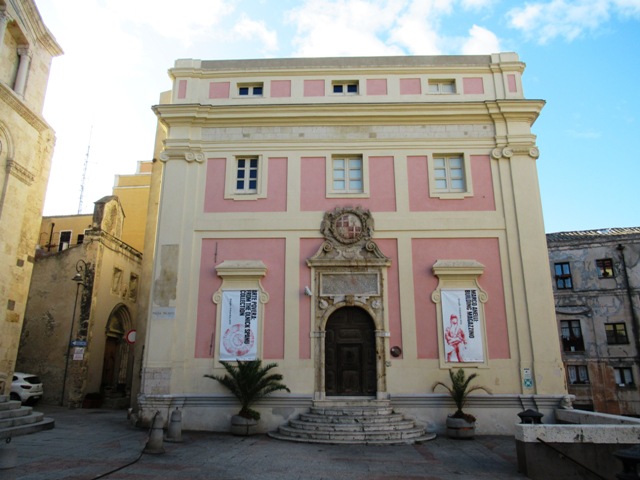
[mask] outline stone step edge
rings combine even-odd
[[[16,427],[12,427],[0,429],[0,439],[4,439],[35,433],[44,430],[49,430],[54,428],[55,424],[55,420],[53,418],[45,417],[39,422],[20,426]]]
[[[27,415],[20,416],[0,419],[0,429],[16,427],[18,426],[34,424],[42,421],[44,417],[44,414],[39,412],[32,412],[31,414]]]
[[[26,407],[22,406],[24,407],[10,409],[6,410],[0,410],[0,420],[7,419],[16,418],[29,415],[33,413],[33,407]]]
[[[436,433],[427,433],[417,438],[385,440],[353,440],[319,439],[292,437],[275,432],[269,432],[268,436],[275,439],[283,441],[291,441],[301,443],[328,444],[357,445],[375,446],[377,445],[382,446],[405,445],[421,444],[436,439]]]
[[[386,415],[363,415],[359,416],[353,415],[347,416],[345,415],[333,416],[309,413],[301,413],[298,420],[309,423],[332,424],[372,424],[380,424],[382,425],[398,421],[411,420],[411,418],[407,417],[400,413],[394,413]]]
[[[401,431],[414,428],[416,423],[411,420],[407,420],[390,423],[380,424],[352,423],[314,423],[297,420],[289,420],[289,427],[300,431],[311,432],[309,431],[326,432],[378,432]]]
[[[278,433],[285,435],[311,437],[318,437],[322,439],[325,437],[334,437],[340,439],[341,436],[347,439],[352,436],[376,438],[390,436],[400,440],[404,438],[414,438],[425,434],[425,428],[416,426],[409,428],[399,430],[381,431],[359,431],[355,432],[333,431],[324,431],[302,430],[285,425],[278,428]],[[366,438],[359,441],[367,441]],[[353,439],[355,443],[359,440]]]

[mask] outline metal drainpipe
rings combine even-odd
[[[616,248],[620,253],[621,256],[624,274],[625,284],[630,305],[632,318],[632,326],[636,349],[636,361],[640,366],[640,321],[633,300],[633,295],[629,279],[626,261],[624,253],[625,246],[619,243]]]

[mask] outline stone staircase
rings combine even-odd
[[[276,439],[309,443],[386,445],[421,443],[435,438],[435,433],[427,433],[423,427],[417,426],[413,420],[405,418],[403,414],[394,412],[390,400],[364,400],[360,398],[342,398],[338,400],[314,401],[309,413],[301,414],[298,419],[292,420],[286,425],[280,426],[277,431],[268,433],[271,437]]]
[[[54,428],[55,422],[52,418],[45,417],[43,413],[36,412],[30,407],[22,406],[21,402],[8,400],[8,396],[0,396],[0,440],[3,440],[14,437],[34,433],[40,431]]]

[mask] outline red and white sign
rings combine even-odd
[[[134,344],[136,340],[136,330],[131,330],[126,333],[125,338],[126,342],[130,344]]]

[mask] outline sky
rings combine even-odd
[[[485,54],[514,51],[526,65],[523,80],[525,98],[546,100],[546,105],[532,129],[541,153],[537,162],[546,233],[554,232],[640,226],[640,209],[637,202],[640,177],[640,49],[640,0],[533,0],[529,2],[486,0],[180,0],[35,0],[44,22],[66,53],[53,59],[43,116],[56,132],[56,143],[43,215],[68,215],[93,212],[93,202],[112,193],[115,176],[136,173],[137,162],[152,160],[156,123],[151,107],[159,103],[159,93],[172,89],[168,73],[177,58],[228,59],[352,56]]]

